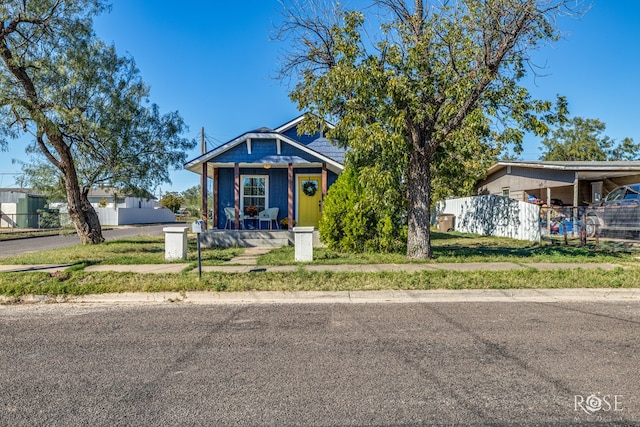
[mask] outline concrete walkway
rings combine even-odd
[[[242,273],[259,272],[293,272],[301,269],[310,272],[324,272],[347,273],[357,272],[364,273],[387,272],[412,272],[441,270],[456,271],[496,271],[523,270],[529,268],[540,270],[576,269],[574,268],[612,270],[621,266],[616,264],[604,263],[535,263],[519,264],[507,262],[475,262],[473,263],[448,263],[394,264],[372,264],[350,265],[345,264],[331,265],[302,264],[298,265],[274,266],[206,266],[202,268],[204,272]]]
[[[539,270],[586,269],[601,269],[609,271],[619,267],[630,268],[616,264],[608,263],[528,263],[494,262],[449,263],[377,264],[347,265],[323,265],[307,264],[280,266],[259,266],[250,263],[246,256],[245,261],[247,265],[202,266],[203,272],[240,273],[275,272],[294,272],[301,269],[310,272],[359,272],[363,273],[380,272],[410,272],[444,270],[465,272],[466,271],[496,271],[523,270],[529,268]],[[146,274],[180,273],[189,268],[192,264],[186,263],[173,263],[171,264],[143,264],[121,265],[94,265],[86,267],[84,271],[97,272],[113,271],[118,272],[130,272]],[[36,271],[49,272],[62,271],[71,265],[0,265],[0,272],[32,272]],[[190,271],[197,274],[197,267]]]
[[[272,247],[248,247],[239,255],[219,266],[202,266],[202,272],[241,273],[280,272],[294,272],[301,269],[310,272],[357,272],[364,273],[387,272],[413,272],[443,270],[464,272],[469,271],[500,271],[532,269],[539,270],[586,269],[595,269],[612,270],[620,267],[624,268],[628,267],[610,263],[534,263],[490,262],[448,263],[417,263],[395,264],[361,264],[357,265],[339,264],[332,265],[304,264],[277,266],[258,266],[257,261],[260,256],[272,250]],[[107,271],[149,274],[181,273],[190,268],[194,264],[186,263],[169,263],[165,264],[98,265],[87,266],[84,271],[95,272],[103,272]],[[0,272],[26,272],[33,271],[50,272],[62,271],[71,265],[69,263],[59,265],[0,265]],[[192,268],[191,273],[197,273],[197,268]]]
[[[243,253],[237,256],[226,262],[226,264],[254,265],[256,265],[259,257],[269,252],[275,248],[271,247],[248,247],[244,249]]]

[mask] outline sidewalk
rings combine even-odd
[[[172,302],[195,304],[267,304],[274,303],[289,304],[346,303],[413,303],[438,302],[519,302],[640,301],[640,289],[584,289],[527,289],[505,290],[428,290],[406,291],[339,291],[329,292],[313,291],[291,292],[272,291],[254,292],[211,292],[201,291],[193,292],[121,293],[64,297],[62,302],[100,304],[158,304]],[[445,270],[452,271],[500,271],[533,269],[537,270],[594,269],[612,270],[624,266],[610,263],[523,263],[501,262],[377,264],[347,265],[326,265],[304,264],[281,266],[257,266],[259,256],[272,248],[250,248],[224,265],[202,267],[203,272],[241,273],[280,272],[293,272],[297,271],[346,273],[351,272],[369,273],[382,272],[411,272]],[[95,265],[86,267],[84,271],[97,272],[113,271],[146,274],[188,273],[197,274],[197,268],[193,268],[193,263],[172,263],[167,264],[119,265]],[[69,268],[68,264],[56,265],[0,265],[0,272],[45,272],[52,273]],[[24,296],[20,301],[28,303],[50,302],[48,296]],[[6,300],[0,296],[0,302]]]
[[[500,271],[533,269],[538,270],[587,269],[601,269],[609,271],[620,267],[628,268],[617,264],[605,263],[523,263],[519,264],[508,262],[475,262],[471,263],[428,263],[398,264],[324,265],[308,264],[277,266],[258,266],[254,264],[236,265],[202,266],[202,272],[241,273],[274,272],[293,272],[301,270],[312,272],[358,272],[363,273],[386,272],[410,272],[443,270],[464,272],[469,271]],[[86,267],[84,271],[95,272],[103,272],[107,271],[120,272],[131,272],[145,274],[181,273],[192,266],[188,263],[173,263],[171,264],[143,264],[121,265],[95,265]],[[62,271],[71,265],[65,264],[61,265],[0,265],[0,272],[32,272],[36,271],[49,272]],[[190,272],[197,273],[197,268],[193,268]]]

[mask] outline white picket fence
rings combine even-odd
[[[489,236],[497,236],[530,241],[540,241],[540,208],[536,205],[496,195],[485,195],[454,199],[450,199],[437,203],[434,215],[445,214],[451,214],[455,216],[454,227],[455,231],[465,232]]]

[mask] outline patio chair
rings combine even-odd
[[[231,207],[226,207],[225,206],[224,211],[226,218],[226,220],[224,229],[227,229],[228,226],[231,230],[233,228],[235,221],[235,209]],[[240,213],[239,218],[240,224],[240,228],[244,228],[244,215]]]
[[[260,224],[260,228],[262,228],[262,222],[264,221],[268,222],[270,231],[272,228],[272,222],[275,221],[276,226],[279,230],[278,215],[280,209],[276,207],[274,208],[269,208],[262,211],[258,213]]]

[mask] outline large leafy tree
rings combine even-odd
[[[66,199],[65,187],[60,175],[59,171],[55,166],[48,162],[37,161],[33,159],[28,162],[21,162],[23,173],[16,181],[19,186],[25,188],[32,188],[38,191],[38,193],[44,195],[48,202],[64,202]]]
[[[593,161],[636,160],[640,159],[640,143],[634,143],[632,138],[625,138],[619,143],[604,134],[606,127],[605,123],[597,119],[587,119],[580,117],[574,117],[570,120],[561,124],[549,135],[542,140],[542,146],[543,153],[540,159],[546,161]]]
[[[179,210],[184,203],[184,199],[179,193],[175,192],[169,192],[164,195],[159,202],[160,206],[169,209],[175,213]]]
[[[296,76],[298,81],[291,95],[300,107],[338,124],[327,135],[351,147],[354,152],[374,153],[383,152],[386,159],[396,158],[405,171],[399,179],[407,185],[408,258],[427,258],[432,257],[429,232],[433,177],[446,183],[446,172],[478,164],[487,151],[493,158],[507,142],[519,145],[526,130],[543,135],[565,107],[563,98],[559,98],[556,111],[552,102],[532,99],[526,89],[517,84],[527,73],[528,52],[542,44],[558,38],[555,17],[561,13],[572,13],[573,0],[461,0],[453,2],[417,0],[373,0],[368,17],[379,25],[380,31],[370,30],[363,12],[340,10],[337,6],[303,5],[291,0],[279,36],[293,46],[285,58],[282,71],[284,76]],[[309,115],[308,130],[315,128],[314,115]]]
[[[186,126],[177,113],[162,115],[156,105],[146,106],[149,89],[142,81],[132,59],[118,56],[114,48],[103,43],[94,36],[91,17],[105,9],[102,0],[9,0],[0,9],[0,129],[5,137],[15,137],[22,133],[33,135],[34,144],[27,150],[35,155],[35,161],[24,170],[37,172],[39,165],[46,161],[55,168],[58,178],[48,180],[48,186],[60,182],[64,188],[70,217],[83,243],[100,243],[103,239],[97,214],[88,201],[89,188],[96,185],[107,185],[129,190],[136,188],[149,188],[168,180],[168,167],[179,167],[185,159],[185,150],[195,146],[195,142],[180,137]]]
[[[196,185],[185,190],[181,193],[182,199],[183,197],[185,207],[187,208],[192,216],[200,218],[201,216],[200,212],[202,204],[201,203],[201,196],[200,185]]]

